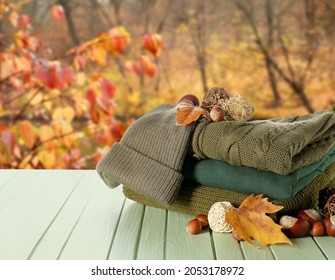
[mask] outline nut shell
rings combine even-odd
[[[220,106],[217,105],[213,107],[210,112],[210,116],[212,120],[213,121],[215,122],[224,120],[225,113],[223,108]]]
[[[201,232],[202,228],[201,222],[197,219],[193,219],[189,221],[186,226],[186,232],[187,232],[191,234],[199,234],[197,233]]]
[[[310,231],[310,235],[315,236],[321,236],[325,234],[326,233],[326,229],[325,226],[322,221],[319,221],[315,222],[312,226],[312,227]]]
[[[192,94],[189,94],[182,96],[178,102],[179,103],[183,102],[187,101],[185,102],[190,102],[195,106],[199,106],[200,103],[198,98],[194,95]]]
[[[199,214],[194,218],[197,219],[201,222],[202,226],[203,229],[208,227],[209,226],[208,217],[207,215],[203,214]]]
[[[309,209],[305,210],[299,210],[296,215],[297,218],[302,219],[307,221],[312,225],[317,222],[322,220],[320,213],[317,210],[313,209]]]
[[[326,228],[326,231],[327,235],[335,237],[335,216],[327,215],[324,220],[324,224]]]
[[[294,238],[306,236],[310,229],[310,224],[305,220],[300,219],[286,215],[281,217],[279,221],[280,225],[282,225],[282,231],[289,237],[296,237]]]

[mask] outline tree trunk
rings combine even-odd
[[[258,30],[257,25],[253,13],[249,10],[243,5],[241,0],[235,0],[235,3],[240,10],[244,13],[256,38],[256,43],[258,46],[260,51],[264,56],[266,60],[271,66],[272,69],[276,71],[279,76],[284,80],[284,82],[288,84],[295,94],[301,99],[302,103],[309,113],[314,112],[313,108],[309,100],[307,99],[304,88],[304,84],[305,80],[303,79],[299,84],[295,78],[294,72],[288,60],[288,51],[283,43],[282,45],[283,51],[286,57],[287,63],[289,67],[289,75],[287,75],[279,65],[276,60],[271,54],[266,46],[266,44],[262,38]],[[306,71],[310,68],[311,63],[308,63],[307,66]],[[277,30],[280,31],[280,29]]]
[[[68,2],[70,1],[62,0],[58,0],[58,2],[64,9],[65,16],[67,24],[74,46],[78,46],[80,44],[80,40],[77,33],[76,29],[71,13],[71,8]]]
[[[278,90],[276,77],[271,65],[271,63],[268,58],[265,58],[267,72],[270,84],[271,89],[273,94],[273,100],[272,105],[273,107],[277,107],[281,106],[281,98]]]
[[[204,94],[206,94],[208,90],[207,78],[206,67],[206,63],[204,55],[202,55],[198,54],[198,61],[199,67],[201,78]]]
[[[269,81],[270,82],[270,86],[273,94],[273,101],[272,106],[275,107],[279,107],[281,104],[281,98],[279,94],[277,83],[276,75],[272,68],[272,66],[268,58],[269,57],[264,56],[265,63]],[[273,17],[274,17],[273,12],[273,0],[266,0],[265,7],[266,16],[267,22],[267,49],[271,49],[273,45],[273,36],[274,32]]]
[[[295,83],[294,82],[291,86],[291,87],[294,91],[300,98],[303,104],[310,114],[314,112],[314,110],[306,96],[304,88]]]

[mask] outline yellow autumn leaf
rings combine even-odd
[[[106,56],[107,52],[105,48],[101,45],[99,44],[95,44],[97,45],[92,46],[91,50],[92,56],[92,60],[97,62],[100,66],[104,67],[106,64]]]
[[[73,119],[75,115],[75,113],[72,107],[68,106],[64,106],[66,107],[60,107],[56,109],[55,110],[52,116],[53,119],[55,120],[60,119],[64,119],[69,122],[71,122]]]
[[[55,154],[52,152],[46,150],[42,150],[38,152],[38,158],[41,163],[44,167],[46,169],[52,169],[54,167],[56,160]]]
[[[35,142],[36,138],[34,131],[34,128],[30,121],[24,120],[25,121],[21,121],[18,126],[19,132],[28,148],[32,148]]]
[[[68,148],[71,148],[75,143],[77,139],[76,140],[76,135],[73,134],[73,128],[71,124],[65,120],[55,120],[54,123],[55,132],[56,136],[59,136],[59,140],[62,144]]]
[[[39,130],[39,138],[40,140],[43,144],[48,150],[52,150],[54,147],[55,146],[53,141],[49,141],[54,137],[54,132],[52,128],[50,126],[46,125],[42,125]]]
[[[268,198],[262,198],[262,195],[255,196],[250,194],[242,203],[238,209],[233,209],[227,212],[225,216],[225,221],[230,224],[242,239],[255,246],[252,242],[252,238],[258,241],[263,245],[266,246],[270,244],[282,243],[293,244],[280,229],[283,227],[275,223],[272,218],[265,214],[270,213],[276,213],[284,207],[275,205],[268,201]]]

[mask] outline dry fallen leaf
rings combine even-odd
[[[185,102],[183,101],[177,105],[177,109],[176,124],[179,125],[187,125],[193,122],[194,121],[198,120],[201,115],[204,115],[207,119],[211,120],[209,113],[204,109],[200,107],[196,106],[195,106],[190,102]]]
[[[271,217],[267,216],[266,213],[274,213],[282,209],[284,207],[275,205],[268,201],[268,198],[262,198],[262,195],[249,195],[242,203],[238,209],[234,209],[227,212],[225,218],[227,223],[229,223],[242,239],[258,248],[252,241],[252,239],[259,241],[262,245],[266,246],[270,244],[282,243],[293,244],[281,230],[282,227],[274,222]]]

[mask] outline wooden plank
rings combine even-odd
[[[114,235],[125,198],[120,187],[113,189],[108,188],[98,176],[98,175],[95,171],[97,184],[94,194],[90,200],[66,244],[59,259],[75,259],[80,260],[107,259],[112,240]]]
[[[292,238],[293,245],[283,244],[279,244],[271,246],[271,249],[276,259],[281,260],[324,260],[325,257],[311,237],[305,237],[301,238]]]
[[[30,256],[31,259],[54,260],[59,257],[75,225],[93,193],[96,183],[96,177],[94,173],[86,171],[77,171],[74,173],[84,174],[78,183],[72,185],[77,185],[74,190],[63,205],[59,209],[59,211],[41,237],[39,243],[37,243],[35,248]]]
[[[326,236],[323,236],[319,237],[314,237],[314,239],[316,243],[327,259],[331,260],[335,260],[335,239],[334,237]]]
[[[212,245],[209,229],[205,229],[200,233],[196,235],[193,235],[186,232],[185,228],[188,221],[194,218],[193,216],[183,214],[174,212],[168,212],[167,232],[166,237],[166,259],[175,260],[183,259],[194,260],[200,259],[201,260],[209,260],[215,258],[213,250]]]
[[[137,253],[137,249],[142,223],[144,211],[144,206],[133,201],[128,199],[126,199],[122,212],[117,231],[113,240],[111,250],[108,258],[111,259],[128,260],[132,260],[136,258]]]
[[[217,259],[222,260],[239,260],[244,259],[243,253],[239,242],[234,239],[231,234],[232,233],[219,233],[213,232],[213,234],[212,234],[215,247],[216,255]]]
[[[274,257],[269,247],[266,247],[261,245],[256,241],[254,241],[254,244],[261,247],[257,248],[250,244],[244,241],[241,241],[240,244],[244,255],[246,260],[272,260],[275,258]]]
[[[7,170],[1,172],[1,182],[3,183],[0,190],[0,212],[9,202],[25,188],[34,176],[38,174],[37,172],[27,171],[14,172],[8,171],[8,173]],[[13,177],[12,176],[12,175],[16,175],[17,176]],[[10,175],[5,175],[8,174]]]
[[[139,243],[137,255],[137,259],[146,260],[160,260],[164,259],[165,240],[166,228],[167,210],[159,209],[151,207],[145,207],[145,210],[143,222]]]
[[[0,232],[0,259],[27,259],[34,247],[50,223],[50,222],[57,213],[71,191],[78,181],[82,174],[81,172],[61,171],[53,171],[35,170],[30,172],[34,173],[32,180],[27,183],[26,187],[15,196],[15,199],[11,200],[0,213],[0,224],[2,228]]]
[[[19,172],[18,170],[7,169],[3,170],[0,169],[0,190],[12,180]]]

